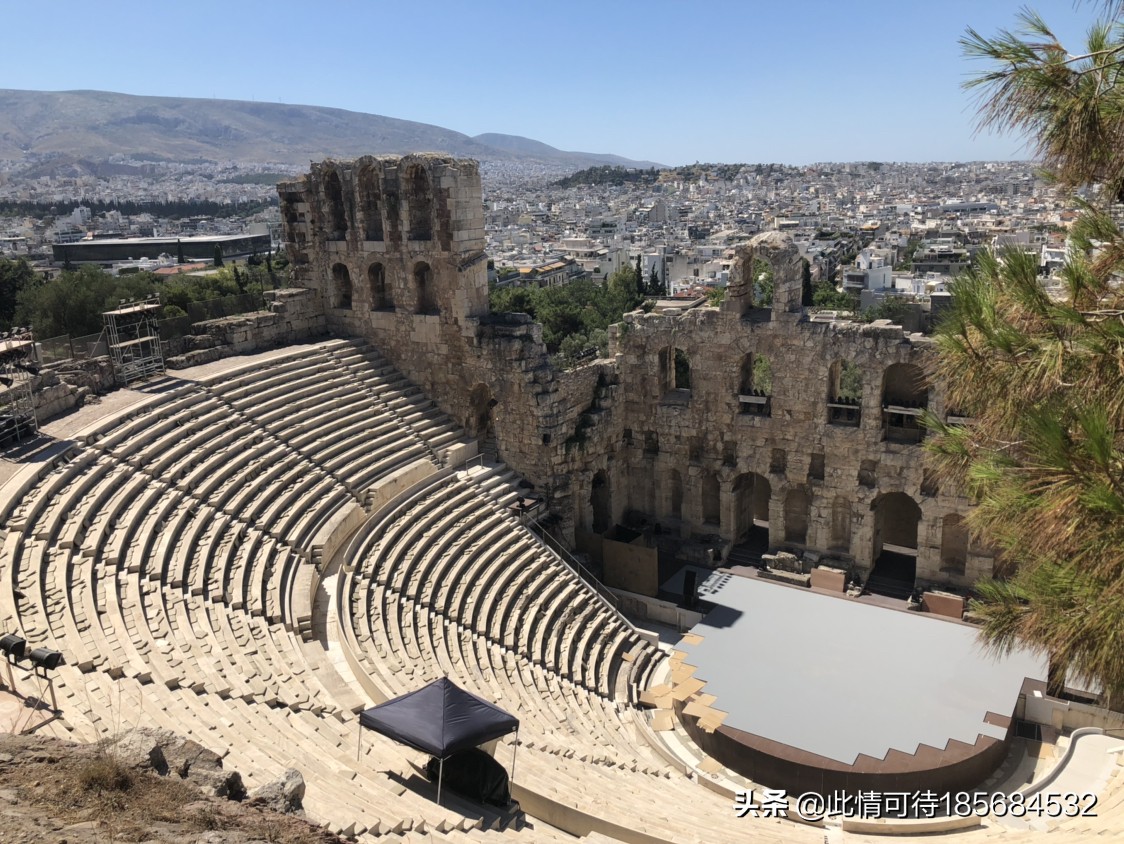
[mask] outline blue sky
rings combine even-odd
[[[250,99],[331,106],[436,124],[471,135],[490,131],[528,136],[563,149],[613,153],[670,164],[704,161],[786,162],[873,160],[917,161],[1025,158],[1027,149],[1015,136],[974,135],[975,107],[960,85],[974,66],[961,56],[957,40],[969,24],[987,35],[1014,24],[1020,0],[788,0],[784,2],[613,2],[505,2],[385,2],[154,0],[135,2],[7,3],[0,86],[44,90],[97,89],[139,94]],[[1070,0],[1030,1],[1074,50],[1099,3],[1074,6]]]

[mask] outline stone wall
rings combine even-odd
[[[494,443],[501,458],[546,493],[568,536],[617,523],[630,511],[686,536],[716,536],[728,547],[756,533],[771,546],[839,559],[844,566],[867,572],[883,546],[916,551],[918,582],[966,584],[991,573],[992,557],[967,543],[961,521],[970,504],[954,490],[940,489],[924,470],[915,415],[921,407],[944,414],[942,391],[922,380],[930,341],[891,324],[812,321],[801,307],[800,261],[793,243],[777,232],[760,235],[738,251],[723,306],[631,314],[610,330],[611,357],[566,372],[552,367],[539,327],[524,316],[488,313],[482,196],[476,163],[432,154],[317,163],[302,179],[279,185],[285,234],[296,283],[307,287],[331,334],[366,337],[472,435]],[[772,264],[775,290],[771,302],[756,301],[750,270],[758,257]],[[862,400],[841,397],[844,365],[857,367]],[[760,368],[768,361],[771,384]]]
[[[193,325],[193,334],[164,344],[165,363],[169,369],[180,369],[224,358],[317,339],[327,334],[327,321],[319,301],[311,290],[304,288],[265,291],[268,310],[200,322]]]
[[[83,405],[88,397],[99,395],[119,386],[109,357],[98,357],[87,360],[70,360],[43,369],[40,374],[32,379],[33,397],[37,422],[41,425]]]

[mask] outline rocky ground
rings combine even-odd
[[[220,757],[196,743],[159,730],[144,729],[127,732],[115,742],[95,745],[73,744],[45,736],[0,734],[0,844],[103,844],[107,842],[163,842],[181,844],[337,844],[344,840],[306,822],[300,809],[305,784],[298,771],[289,771],[281,778],[247,795],[238,772],[224,769]]]

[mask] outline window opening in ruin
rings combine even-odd
[[[811,456],[808,473],[809,480],[818,481],[824,480],[825,474],[825,453],[813,453]]]
[[[332,267],[333,287],[333,307],[341,309],[352,309],[352,283],[349,271],[345,265],[338,263]]]
[[[771,363],[765,355],[757,354],[747,354],[742,359],[739,374],[739,385],[738,396],[740,413],[767,417],[771,415],[771,402],[773,379]]]
[[[735,537],[752,555],[759,555],[769,550],[769,537],[771,486],[767,478],[757,473],[745,473],[737,477],[732,485],[735,513]]]
[[[683,350],[673,347],[666,347],[659,352],[659,368],[661,400],[665,402],[685,402],[690,400],[690,360]]]
[[[856,364],[850,361],[836,361],[831,365],[827,403],[829,424],[853,427],[859,427],[861,420],[862,388],[862,371]]]
[[[432,239],[433,197],[429,178],[423,167],[416,166],[411,169],[408,178],[408,193],[409,229],[408,240],[425,241]]]
[[[806,544],[810,505],[809,498],[805,490],[799,486],[787,492],[784,505],[784,533],[786,542],[801,545]]]
[[[890,442],[919,443],[925,434],[920,422],[920,415],[927,408],[928,394],[922,369],[914,364],[893,364],[884,372],[882,396],[883,418],[883,439]]]
[[[678,390],[691,390],[691,385],[690,362],[685,352],[681,349],[676,348],[674,351],[674,388]]]
[[[772,265],[764,259],[755,257],[753,261],[753,287],[752,298],[754,306],[758,308],[771,308],[773,303],[775,289],[774,272]]]
[[[701,494],[702,516],[704,522],[715,526],[721,527],[721,502],[720,485],[718,477],[714,472],[707,472],[702,479]]]
[[[327,206],[329,226],[327,236],[328,240],[337,241],[345,240],[347,236],[348,226],[342,188],[338,173],[331,171],[325,180],[324,193]]]
[[[424,262],[419,262],[414,268],[414,277],[416,297],[416,314],[435,314],[439,313],[433,288],[432,271],[429,265]]]
[[[371,310],[393,310],[393,300],[386,279],[385,269],[382,263],[374,262],[368,269],[368,279],[370,291]]]
[[[369,241],[379,242],[384,240],[384,232],[382,212],[382,200],[378,173],[369,168],[362,172],[359,182],[361,194],[361,202],[365,239]]]
[[[784,474],[787,469],[787,455],[784,449],[775,448],[771,450],[770,465],[769,471],[773,474]]]
[[[611,499],[609,483],[606,473],[602,470],[596,473],[592,479],[590,499],[590,504],[592,515],[592,531],[597,534],[601,534],[610,529],[611,523]]]

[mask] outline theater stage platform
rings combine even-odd
[[[680,711],[681,719],[703,749],[728,766],[766,785],[805,790],[860,789],[971,788],[988,776],[1006,755],[1011,719],[1025,680],[1045,680],[1045,661],[1021,651],[999,660],[981,650],[977,627],[925,614],[886,609],[861,602],[718,571],[699,587],[700,595],[716,606],[679,646],[706,694],[715,696],[711,708],[728,714],[717,731],[707,732]]]

